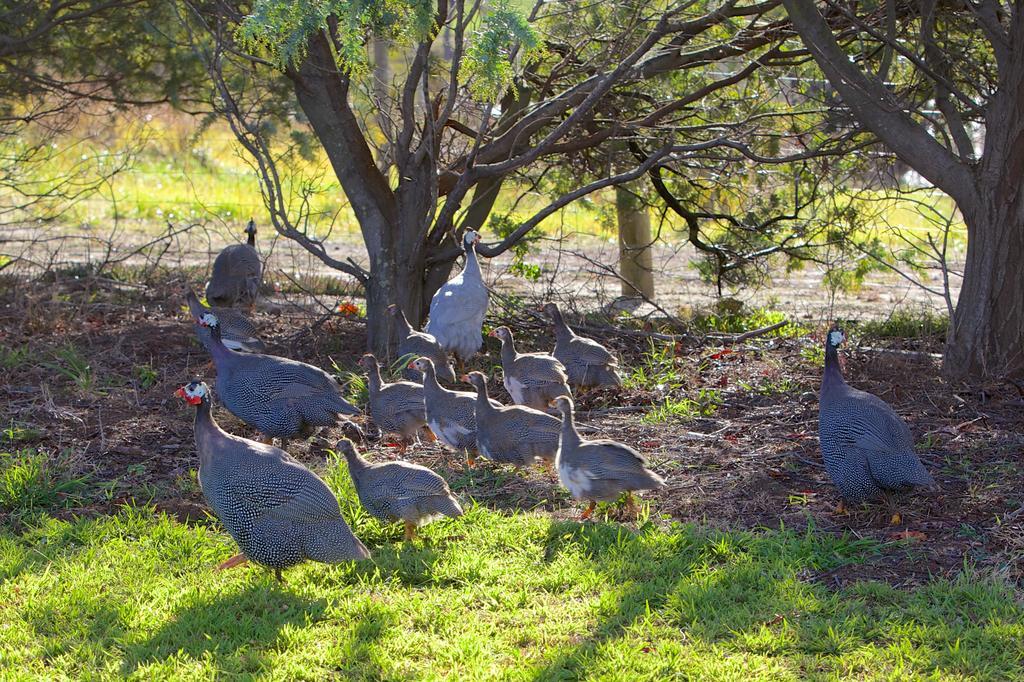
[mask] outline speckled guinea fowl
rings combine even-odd
[[[438,380],[454,383],[456,379],[454,370],[447,353],[431,334],[413,329],[409,323],[404,313],[398,305],[393,304],[388,307],[389,313],[395,321],[397,334],[399,340],[398,351],[398,357],[407,357],[411,360],[420,357],[428,357],[434,362]],[[422,373],[410,367],[408,363],[403,370],[403,377],[411,381],[422,382]]]
[[[531,465],[538,459],[553,464],[558,449],[561,424],[557,418],[543,412],[522,406],[511,406],[495,407],[488,396],[485,376],[479,372],[471,372],[462,379],[473,385],[478,393],[475,405],[476,437],[480,454],[495,462],[526,466]]]
[[[212,306],[231,306],[240,303],[255,303],[262,280],[262,263],[255,248],[256,227],[254,221],[250,220],[246,229],[248,239],[246,244],[235,244],[227,246],[219,253],[214,262],[210,279],[206,286],[206,299]]]
[[[569,384],[574,387],[583,388],[599,386],[621,386],[621,378],[618,373],[618,361],[603,345],[591,339],[577,335],[566,323],[556,303],[550,302],[545,304],[544,310],[552,319],[555,332],[556,343],[552,354],[566,369]]]
[[[572,400],[566,397],[559,397],[554,401],[562,416],[560,443],[555,465],[561,482],[577,500],[588,500],[589,504],[582,517],[587,518],[592,514],[597,501],[614,501],[621,493],[627,493],[630,506],[635,505],[632,495],[633,491],[656,489],[664,486],[664,478],[646,468],[646,459],[634,449],[622,443],[608,439],[594,440],[582,440],[574,424]]]
[[[253,322],[236,310],[229,308],[211,308],[203,305],[195,294],[190,289],[186,296],[188,306],[193,319],[198,319],[206,312],[213,312],[220,324],[222,340],[225,346],[229,349],[242,352],[261,353],[265,351],[266,347],[263,341],[259,339],[257,329]],[[210,329],[202,326],[196,326],[197,338],[209,352],[211,348],[212,341]]]
[[[516,351],[512,334],[508,327],[501,326],[492,331],[490,335],[501,339],[501,355],[504,385],[515,403],[542,410],[548,407],[551,400],[559,396],[570,395],[565,368],[556,358],[546,353],[531,353],[521,354]]]
[[[315,366],[276,356],[239,353],[228,349],[221,340],[219,321],[214,313],[205,313],[195,322],[211,330],[211,355],[217,371],[216,389],[224,405],[236,416],[269,438],[276,437],[286,439],[298,436],[308,437],[319,427],[337,425],[341,414],[352,415],[361,413],[342,396],[341,388],[333,376]]]
[[[482,327],[489,301],[489,294],[483,282],[475,246],[480,240],[479,234],[469,229],[463,236],[463,247],[465,251],[465,264],[462,272],[442,286],[432,297],[428,321],[425,331],[433,336],[445,351],[453,352],[462,363],[479,351],[482,344]]]
[[[337,443],[336,450],[346,457],[348,468],[361,504],[371,515],[383,522],[403,521],[405,525],[405,538],[411,541],[415,536],[416,528],[442,516],[457,517],[462,515],[463,510],[443,478],[426,467],[403,461],[392,461],[381,463],[371,463],[359,455],[353,443],[345,438]]]
[[[410,363],[425,376],[423,383],[427,422],[430,428],[440,441],[453,450],[469,455],[477,450],[475,414],[476,393],[448,390],[437,382],[435,369],[433,363],[429,358],[421,357]],[[492,401],[495,406],[501,406],[496,401]]]
[[[384,383],[381,376],[378,362],[373,354],[366,354],[360,360],[358,364],[367,372],[370,414],[375,424],[384,432],[398,434],[403,437],[402,449],[405,450],[405,440],[414,440],[421,431],[429,432],[426,425],[423,386],[414,383],[403,381],[392,383]],[[433,440],[432,432],[429,439]]]
[[[844,340],[843,332],[835,327],[825,337],[825,366],[819,397],[819,440],[825,468],[844,500],[852,503],[881,498],[885,493],[906,491],[916,486],[933,486],[934,482],[915,453],[911,433],[906,424],[885,401],[872,394],[853,388],[846,384],[840,367],[837,348]]]
[[[337,499],[323,481],[281,449],[228,434],[217,425],[211,413],[212,395],[204,382],[194,381],[178,390],[177,395],[197,408],[194,427],[196,447],[200,458],[199,480],[204,496],[214,513],[243,552],[220,565],[223,569],[243,563],[248,559],[273,569],[280,581],[281,570],[308,560],[331,563],[369,558],[370,553],[354,535],[342,517]]]

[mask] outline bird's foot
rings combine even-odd
[[[891,515],[890,521],[890,525],[898,525],[902,524],[902,515],[898,512],[896,512]]]
[[[840,503],[836,507],[834,511],[836,515],[844,516],[849,515],[849,511],[846,506],[844,501],[840,501]]]
[[[422,428],[425,440],[430,443],[436,442],[437,438],[436,436],[430,428],[426,426]]]
[[[221,571],[225,570],[246,564],[248,560],[244,553],[239,553],[218,565],[216,570]]]
[[[405,529],[404,537],[405,541],[412,542],[416,537],[416,526],[413,522],[405,521],[404,524]]]
[[[581,520],[588,520],[592,518],[596,505],[596,501],[590,501],[589,505],[583,512],[581,516]]]
[[[468,467],[472,468],[476,468],[476,456],[470,453],[467,453],[466,459],[466,463]]]

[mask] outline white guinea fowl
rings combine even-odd
[[[489,301],[489,294],[483,281],[475,248],[481,237],[476,231],[468,230],[462,238],[466,256],[465,265],[461,273],[449,281],[436,292],[431,301],[429,318],[425,331],[434,337],[444,350],[454,353],[463,363],[472,356],[483,346],[482,327]]]

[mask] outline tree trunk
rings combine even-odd
[[[943,368],[945,374],[953,379],[977,381],[982,378],[1024,377],[1024,273],[1021,268],[1024,258],[1024,202],[1014,180],[1005,177],[1002,187],[996,187],[982,197],[978,206],[960,206],[968,229],[968,248],[961,291],[948,332]],[[1010,189],[1010,197],[1005,193],[1002,189]]]
[[[655,293],[653,271],[652,237],[650,216],[646,206],[642,201],[626,188],[616,187],[616,205],[618,225],[620,254],[620,274],[622,278],[622,295],[628,297],[642,296],[648,299],[653,299]]]

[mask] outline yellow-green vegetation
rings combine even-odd
[[[278,585],[266,570],[250,566],[217,574],[211,568],[236,550],[213,520],[185,525],[148,507],[124,506],[111,515],[55,518],[53,508],[68,505],[35,455],[3,454],[0,509],[10,512],[0,534],[0,663],[5,679],[216,679],[230,677],[269,679],[636,680],[693,679],[1017,679],[1024,674],[1024,609],[1008,585],[970,572],[907,591],[867,581],[835,591],[813,576],[845,567],[848,572],[888,548],[874,541],[807,530],[717,531],[694,525],[644,523],[638,530],[602,522],[587,524],[555,520],[542,513],[504,513],[469,504],[465,517],[431,524],[415,544],[402,544],[400,528],[380,525],[358,510],[343,467],[335,459],[325,474],[343,499],[343,512],[374,553],[374,560],[356,565],[307,564],[286,572],[287,585]]]

